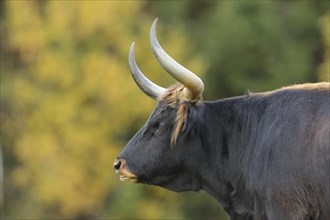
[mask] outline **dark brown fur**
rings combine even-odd
[[[232,219],[249,220],[274,220],[281,219],[326,220],[330,219],[330,194],[329,175],[330,155],[329,151],[330,117],[330,96],[329,83],[318,83],[314,84],[297,85],[263,93],[251,93],[247,95],[208,102],[191,103],[183,97],[184,86],[178,85],[169,89],[158,99],[159,103],[146,123],[129,142],[118,158],[126,161],[127,166],[137,177],[137,182],[160,186],[167,189],[178,192],[203,190],[216,199]],[[171,149],[169,145],[175,144],[175,148]]]

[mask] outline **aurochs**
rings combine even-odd
[[[157,185],[177,192],[204,190],[218,201],[232,219],[317,219],[330,220],[330,83],[321,83],[296,85],[269,92],[251,94],[209,102],[203,101],[202,94],[204,86],[201,79],[172,59],[160,46],[156,37],[157,18],[152,26],[150,36],[152,49],[161,66],[180,83],[168,89],[164,89],[147,79],[139,69],[135,61],[133,42],[129,55],[129,66],[134,79],[141,90],[149,96],[157,100],[157,105],[147,122],[133,137],[115,161],[114,167],[121,180]]]

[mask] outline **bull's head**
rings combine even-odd
[[[193,190],[200,190],[200,184],[195,173],[199,168],[194,166],[198,160],[202,159],[203,152],[201,148],[201,140],[198,135],[198,130],[203,130],[202,121],[197,119],[202,117],[199,113],[203,110],[202,98],[202,94],[204,86],[202,80],[193,73],[178,63],[167,54],[159,44],[156,35],[157,18],[151,27],[150,36],[151,46],[157,60],[164,69],[180,83],[175,86],[168,89],[163,88],[157,85],[146,78],[136,64],[134,54],[134,43],[132,44],[129,54],[129,62],[130,70],[135,81],[142,91],[152,98],[157,100],[158,103],[145,125],[136,133],[118,157],[114,164],[114,168],[119,175],[121,180],[128,180],[135,182],[157,185],[176,191]]]

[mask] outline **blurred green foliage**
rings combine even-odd
[[[177,26],[178,21],[195,43],[193,53],[202,54],[208,66],[204,79],[206,83],[206,96],[211,99],[242,94],[245,90],[260,91],[274,89],[294,83],[313,82],[319,80],[316,70],[324,58],[323,54],[325,46],[322,42],[322,30],[327,37],[326,32],[329,28],[329,17],[323,16],[329,12],[329,1],[202,1],[194,3],[184,1],[179,3],[175,2],[162,2],[155,5],[156,11],[168,14],[175,10],[177,14],[170,17]]]
[[[156,103],[139,91],[129,73],[127,59],[130,44],[135,40],[137,62],[150,79],[164,86],[175,82],[157,64],[150,49],[148,32],[154,18],[159,17],[158,37],[163,47],[177,60],[202,76],[206,86],[205,99],[213,99],[245,93],[247,89],[254,91],[268,90],[295,83],[329,80],[329,3],[325,1],[203,1],[196,2],[183,1],[1,1],[1,14],[1,144],[4,160],[4,193],[1,214],[2,219],[34,218],[101,219],[188,219],[227,218],[216,201],[203,192],[198,194],[189,192],[179,194],[155,187],[120,182],[112,170],[113,161],[129,139],[145,121]]]

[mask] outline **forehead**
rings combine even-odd
[[[148,121],[149,123],[151,119],[156,120],[161,119],[158,117],[165,117],[172,113],[175,114],[177,109],[182,101],[180,97],[180,95],[184,87],[184,86],[180,84],[174,85],[176,86],[171,87],[165,91],[166,92],[159,97],[158,97],[157,101],[157,105],[153,112],[152,112]]]

